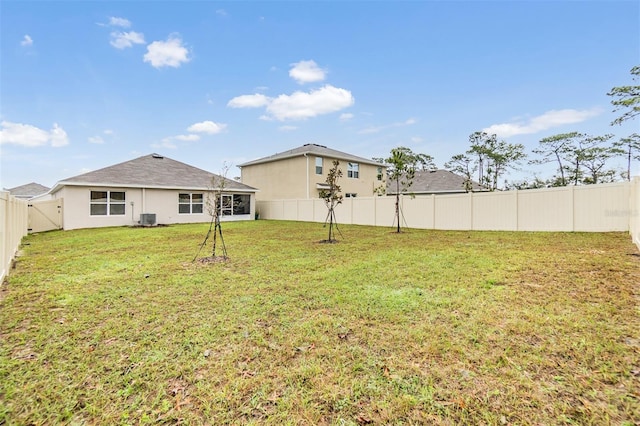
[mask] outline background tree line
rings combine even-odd
[[[632,162],[640,159],[640,133],[635,133],[615,141],[613,134],[593,135],[576,132],[558,134],[542,138],[530,157],[522,144],[512,144],[498,138],[496,134],[477,131],[469,135],[469,149],[463,153],[454,155],[449,161],[444,164],[445,168],[464,177],[464,189],[471,192],[474,179],[491,192],[498,189],[521,189],[593,184],[611,182],[623,179],[630,180]],[[397,186],[396,192],[404,192],[401,187],[407,189],[417,169],[427,170],[434,168],[432,156],[424,154],[417,154],[405,147],[393,148],[390,158],[377,160],[389,164],[389,179]],[[615,106],[614,111],[623,113],[610,124],[619,125],[628,120],[635,119],[640,113],[640,85],[616,86],[607,95],[612,97],[611,103]],[[531,165],[555,164],[556,170],[552,176],[544,179],[535,176],[530,180],[515,182],[504,181],[501,188],[500,181],[508,171],[519,170],[525,160]],[[610,167],[610,159],[621,157],[626,160],[626,171]],[[631,71],[633,81],[640,79],[640,66],[634,66]]]

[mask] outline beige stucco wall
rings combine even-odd
[[[211,218],[207,211],[206,202],[203,214],[178,214],[178,194],[187,192],[198,193],[207,192],[200,190],[176,190],[104,187],[66,186],[59,191],[55,193],[54,198],[64,198],[63,221],[65,230],[73,229],[115,226],[132,226],[138,224],[142,213],[149,213],[156,214],[156,223],[163,224],[196,223],[209,222]],[[125,207],[125,214],[116,216],[90,216],[90,192],[92,191],[124,191],[126,200]],[[251,193],[251,214],[247,215],[224,216],[220,219],[224,221],[245,220],[253,220],[255,213],[255,196]]]
[[[333,167],[333,158],[323,157],[323,174],[316,174],[316,155],[298,156],[270,162],[241,167],[242,183],[258,189],[259,191],[256,195],[257,200],[306,199],[319,198],[318,184],[325,184],[329,170]],[[374,195],[374,189],[384,183],[377,180],[377,170],[379,166],[359,163],[359,178],[349,178],[347,172],[348,162],[344,160],[339,160],[343,176],[338,181],[342,194],[355,193],[359,197],[369,197]]]

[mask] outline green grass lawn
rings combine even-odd
[[[209,227],[203,224],[150,228],[114,228],[52,232],[27,236],[16,266],[0,292],[0,424],[317,424],[553,425],[557,424],[632,425],[640,420],[640,256],[627,234],[468,232],[410,230],[396,235],[387,228],[340,226],[339,244],[318,244],[328,234],[321,224],[266,221],[223,223],[224,236],[230,259],[225,263],[191,262]]]

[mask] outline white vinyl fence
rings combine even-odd
[[[0,285],[3,283],[4,279],[8,274],[22,239],[27,234],[28,224],[28,204],[25,200],[18,199],[4,191],[0,191]]]
[[[412,197],[405,195],[401,196],[402,226],[413,228],[451,230],[474,230],[595,232],[628,231],[640,249],[640,177],[632,182],[515,191],[418,196]],[[394,227],[395,196],[347,198],[336,209],[336,218],[339,224],[352,224]],[[322,199],[299,199],[293,200],[257,201],[257,208],[260,218],[265,219],[324,222],[327,215],[327,209]]]
[[[632,237],[633,241],[638,247],[640,250],[640,177],[636,177],[632,182],[628,213],[630,218],[629,231]]]

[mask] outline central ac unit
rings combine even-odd
[[[148,213],[142,213],[144,214],[140,214],[140,225],[145,226],[152,226],[156,225],[156,214]]]

